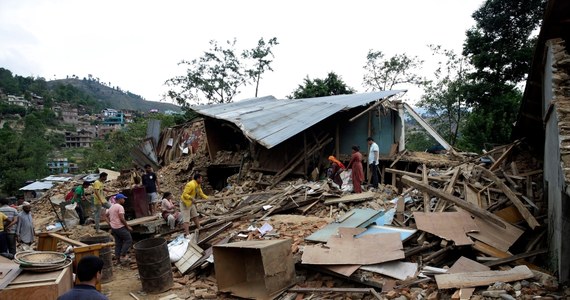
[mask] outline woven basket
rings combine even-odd
[[[55,266],[64,263],[66,260],[66,255],[62,253],[49,251],[30,251],[26,252],[20,252],[15,255],[14,260],[21,265],[28,266]]]

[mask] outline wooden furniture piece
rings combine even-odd
[[[69,290],[73,287],[73,277],[72,266],[70,265],[63,269],[51,272],[41,273],[26,271],[22,271],[7,287],[0,291],[0,300],[25,299],[43,300],[44,299],[55,299]]]
[[[75,260],[74,258],[73,266],[76,267],[78,262],[85,256],[93,255],[94,256],[99,256],[99,252],[102,248],[114,246],[115,242],[102,243],[89,245],[69,238],[61,234],[49,232],[42,232],[37,234],[39,238],[38,237],[37,251],[58,251],[57,245],[59,240],[74,246]],[[101,283],[97,283],[96,287],[98,291],[101,291]],[[77,279],[75,283],[78,283]]]

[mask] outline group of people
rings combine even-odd
[[[335,183],[341,187],[343,183],[340,174],[346,169],[352,169],[351,178],[353,186],[353,193],[362,193],[362,183],[364,180],[364,169],[362,164],[363,156],[360,152],[360,147],[355,144],[352,148],[352,153],[351,158],[347,167],[334,156],[329,156],[329,160],[331,163],[331,167],[328,176]],[[379,180],[378,172],[379,156],[379,148],[372,137],[368,137],[367,142],[370,148],[369,149],[367,162],[371,176],[370,187],[376,189],[378,188]]]
[[[17,208],[10,205],[10,201],[6,198],[2,198],[0,201],[0,255],[11,257],[17,253],[17,242],[21,245],[24,250],[29,250],[34,239],[34,232],[33,221],[31,211],[31,206],[29,202],[23,202],[22,205]]]

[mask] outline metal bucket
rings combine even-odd
[[[112,247],[105,247],[99,250],[99,256],[103,261],[104,263],[102,271],[102,275],[101,282],[106,283],[111,281],[113,275],[113,271],[112,266],[113,266],[112,259]],[[104,235],[94,236],[81,238],[80,241],[81,242],[89,245],[101,243],[106,243],[111,241],[111,235]]]
[[[168,249],[167,242],[164,238],[151,238],[137,242],[133,247],[135,251],[135,256],[143,291],[147,293],[161,293],[166,291],[173,286],[173,277]]]

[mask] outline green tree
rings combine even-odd
[[[529,70],[535,38],[533,34],[540,24],[545,2],[544,0],[487,0],[473,15],[477,25],[467,31],[463,52],[475,69],[469,76],[471,83],[466,89],[464,94],[468,103],[472,108],[471,114],[467,120],[461,143],[465,147],[474,150],[479,150],[485,143],[496,144],[503,144],[509,142],[512,125],[516,119],[516,110],[519,105],[522,94],[516,87],[525,77]]]
[[[242,55],[244,58],[253,60],[254,62],[253,66],[246,71],[249,77],[254,81],[256,86],[255,93],[255,97],[259,96],[258,95],[259,84],[261,77],[261,75],[267,71],[273,71],[270,65],[274,56],[272,51],[272,47],[279,44],[276,37],[272,37],[267,43],[262,37],[258,42],[258,46],[252,49],[244,51]]]
[[[443,58],[438,61],[438,65],[434,73],[435,80],[427,83],[424,87],[424,93],[417,106],[426,109],[430,123],[442,137],[452,145],[457,142],[458,136],[463,127],[465,118],[468,114],[468,109],[465,94],[466,87],[469,83],[467,77],[470,67],[464,57],[451,50],[444,49],[440,46],[436,46],[430,45],[434,55]]]
[[[303,80],[303,84],[298,86],[288,98],[291,99],[310,98],[337,95],[348,94],[352,94],[356,91],[347,85],[338,75],[333,72],[330,72],[325,79],[318,79],[311,80],[308,76]]]
[[[224,103],[231,102],[233,98],[238,92],[238,88],[246,84],[248,79],[244,67],[236,54],[235,46],[236,40],[231,41],[227,41],[225,47],[221,46],[214,40],[210,41],[210,49],[203,54],[200,58],[189,61],[184,60],[178,64],[187,66],[186,75],[174,77],[166,81],[166,85],[172,88],[166,95],[175,100],[182,106],[187,107],[190,103],[201,104],[201,96],[205,97],[207,104],[218,103]]]
[[[383,53],[380,51],[369,50],[366,59],[366,63],[364,66],[365,74],[363,78],[363,84],[368,90],[379,91],[391,90],[395,87],[402,84],[409,84],[421,86],[426,82],[425,78],[419,75],[418,72],[424,62],[416,57],[410,57],[405,54],[398,54],[386,59]]]

